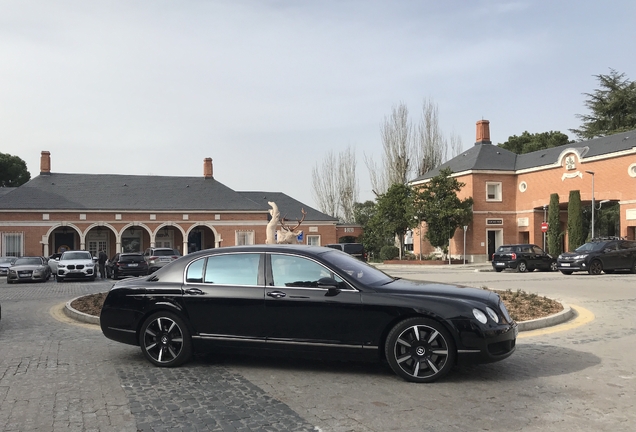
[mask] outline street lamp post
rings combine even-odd
[[[464,235],[463,256],[463,263],[465,266],[466,262],[466,234],[468,227],[469,226],[465,225],[463,227],[464,231]]]
[[[590,174],[592,177],[592,204],[591,223],[592,227],[591,228],[591,238],[594,239],[595,235],[595,202],[594,187],[594,183],[595,173],[592,171],[586,171],[586,173]]]

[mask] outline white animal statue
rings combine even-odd
[[[280,213],[277,206],[274,202],[267,202],[272,207],[269,211],[271,218],[267,225],[266,232],[266,240],[265,244],[276,244],[276,230],[280,217]]]
[[[277,230],[277,244],[292,244],[297,243],[297,238],[301,231],[294,231],[299,227],[306,217],[306,213],[304,209],[301,209],[302,215],[303,215],[301,219],[296,221],[298,222],[296,226],[292,228],[286,225],[286,218],[280,218],[281,230]]]

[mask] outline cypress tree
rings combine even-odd
[[[556,192],[550,195],[550,202],[548,212],[548,229],[547,234],[548,246],[548,250],[550,254],[556,257],[562,252],[561,247],[561,233],[559,227],[559,196]]]
[[[584,243],[583,226],[583,214],[580,195],[580,190],[574,190],[570,192],[568,206],[568,223],[567,227],[568,233],[568,250],[573,251]]]

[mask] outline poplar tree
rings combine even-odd
[[[584,243],[585,238],[583,232],[583,212],[581,203],[580,190],[574,190],[570,192],[568,206],[568,223],[567,227],[568,233],[568,250],[573,251]]]
[[[559,224],[559,196],[556,192],[550,195],[550,201],[548,213],[548,230],[547,234],[548,244],[548,252],[555,257],[561,254],[561,234]]]

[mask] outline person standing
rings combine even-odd
[[[99,272],[102,279],[106,278],[106,272],[105,265],[108,258],[105,252],[101,249],[99,251],[98,258]]]

